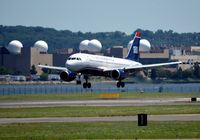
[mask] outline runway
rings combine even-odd
[[[0,118],[0,124],[15,123],[32,123],[57,122],[100,122],[123,121],[136,121],[138,120],[137,116],[113,116],[111,117],[54,117],[36,118]],[[178,115],[148,115],[148,120],[151,121],[200,121],[200,114],[182,114]]]
[[[200,105],[200,103],[198,102],[190,103],[191,99],[192,98],[133,98],[131,99],[97,99],[79,100],[55,100],[29,101],[0,101],[0,108],[16,108],[35,107],[47,107],[66,106],[139,106],[158,105],[196,105],[194,104]]]

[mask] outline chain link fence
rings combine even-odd
[[[106,93],[111,93],[130,92],[149,92],[153,93],[160,92],[170,92],[185,93],[187,92],[200,93],[200,84],[198,83],[194,83],[192,84],[126,84],[125,88],[117,88],[115,84],[93,84],[91,89],[85,89],[81,86],[83,85],[67,84],[59,84],[39,85],[0,85],[0,95],[6,95],[25,94],[40,94],[59,93],[81,93],[88,92],[93,93],[91,92]]]

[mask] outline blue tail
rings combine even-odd
[[[134,60],[132,61],[137,61],[138,63],[139,59],[139,46],[141,35],[140,31],[139,33],[138,31],[135,35],[134,40],[133,38],[133,43],[130,48],[127,56],[125,59]]]

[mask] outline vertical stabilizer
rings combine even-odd
[[[125,59],[133,60],[134,61],[138,61],[139,59],[139,46],[141,35],[140,31],[139,33],[138,31],[135,35],[134,40],[133,38],[133,42],[129,50],[127,57]]]

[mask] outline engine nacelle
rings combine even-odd
[[[118,70],[115,70],[111,71],[111,77],[116,80],[121,80],[125,79],[126,75],[126,73],[122,70],[116,69]]]
[[[60,73],[60,78],[64,81],[69,81],[67,82],[74,80],[76,78],[76,74],[72,73],[74,72],[69,71],[65,71],[64,73],[64,71]]]

